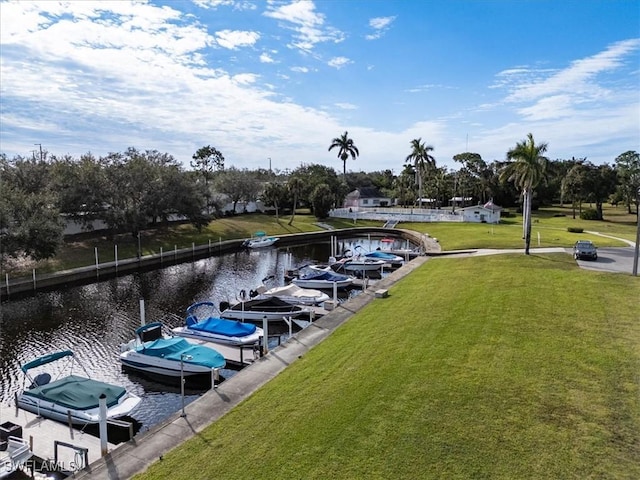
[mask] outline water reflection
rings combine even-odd
[[[181,403],[179,392],[174,389],[123,371],[118,360],[120,344],[129,341],[140,324],[140,299],[144,298],[146,322],[161,321],[172,327],[181,325],[186,307],[197,301],[234,301],[241,290],[249,291],[261,284],[264,278],[273,276],[269,286],[283,285],[286,270],[317,262],[326,262],[330,254],[330,243],[319,243],[295,248],[246,251],[201,260],[188,264],[175,265],[149,272],[138,273],[85,286],[74,286],[54,292],[39,293],[31,297],[5,302],[0,307],[0,403],[12,406],[14,394],[23,388],[23,377],[20,371],[20,364],[56,350],[71,349],[92,378],[124,386],[144,398],[142,404],[135,414],[136,419],[142,423],[142,430],[147,429],[180,409]],[[343,252],[367,241],[355,240],[339,242],[338,249]],[[365,245],[365,249],[389,248],[389,245],[372,241]],[[201,392],[189,390],[185,398],[186,403],[195,400]],[[222,376],[229,379],[236,372],[224,369]]]

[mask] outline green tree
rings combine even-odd
[[[233,204],[233,211],[236,212],[237,203],[241,201],[249,202],[257,199],[260,193],[261,185],[257,180],[253,172],[246,169],[242,170],[232,167],[218,174],[214,183],[216,191],[225,194]]]
[[[621,154],[615,159],[615,163],[621,195],[630,215],[632,213],[631,206],[635,201],[636,207],[638,211],[637,198],[637,192],[640,187],[640,154],[635,151],[628,151]]]
[[[507,158],[512,161],[507,164],[500,175],[502,181],[511,181],[522,191],[524,207],[523,209],[524,223],[525,254],[529,255],[531,235],[531,201],[533,192],[538,184],[544,180],[548,159],[543,155],[546,151],[548,147],[547,143],[536,144],[532,134],[529,133],[526,140],[517,143],[515,147],[507,152]]]
[[[202,177],[204,185],[203,189],[206,200],[207,215],[210,213],[211,201],[212,194],[209,187],[216,170],[220,171],[224,171],[224,162],[225,160],[223,154],[215,148],[209,145],[199,148],[192,157],[191,168],[200,173]]]
[[[583,185],[585,173],[585,168],[582,161],[579,161],[570,168],[564,177],[561,184],[562,196],[568,196],[572,205],[572,218],[576,219],[576,205],[579,205],[581,211],[581,206],[583,198]]]
[[[62,241],[62,236],[64,227],[60,218],[60,211],[55,207],[56,201],[55,194],[46,186],[45,177],[38,174],[35,179],[25,172],[40,173],[43,167],[18,157],[10,163],[3,153],[0,157],[0,224],[0,265],[5,257],[19,257],[23,255],[39,260],[53,257]]]
[[[327,184],[321,183],[315,187],[311,197],[315,217],[320,220],[327,218],[332,205],[331,194],[331,189]]]
[[[302,191],[303,187],[303,183],[302,179],[295,175],[291,175],[287,183],[287,188],[288,192],[292,195],[293,199],[292,210],[290,219],[287,225],[292,225],[295,215],[297,207],[299,197]]]
[[[406,158],[406,161],[414,164],[415,169],[418,181],[418,194],[419,208],[422,208],[423,188],[423,181],[427,168],[435,168],[436,164],[435,159],[429,152],[433,151],[434,147],[430,145],[425,145],[421,138],[413,139],[410,143],[412,151]]]
[[[585,169],[584,173],[583,186],[584,191],[587,195],[587,199],[595,203],[597,216],[597,220],[603,220],[603,204],[615,190],[617,183],[617,178],[615,170],[609,165],[605,164],[596,166],[587,161],[584,165]]]
[[[343,172],[345,183],[346,181],[346,163],[350,155],[354,161],[359,155],[359,150],[355,145],[353,139],[348,138],[348,133],[346,130],[344,134],[339,137],[334,138],[328,150],[330,151],[335,148],[338,148],[338,152],[337,156],[342,160],[343,164]]]
[[[262,194],[262,200],[265,206],[274,206],[275,209],[276,219],[279,223],[279,209],[282,204],[287,201],[287,190],[285,186],[279,183],[273,182],[267,184]]]

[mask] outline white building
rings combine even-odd
[[[501,212],[502,208],[496,205],[491,200],[483,205],[470,206],[456,209],[456,211],[463,216],[463,222],[487,223],[496,224],[500,223]]]

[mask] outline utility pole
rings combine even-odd
[[[637,277],[638,273],[638,264],[640,248],[640,188],[639,186],[636,192],[637,220],[637,232],[634,253],[634,258],[632,275]]]

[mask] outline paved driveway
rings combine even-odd
[[[598,247],[598,258],[596,261],[582,260],[577,260],[578,265],[582,268],[599,271],[631,274],[633,269],[634,247]]]

